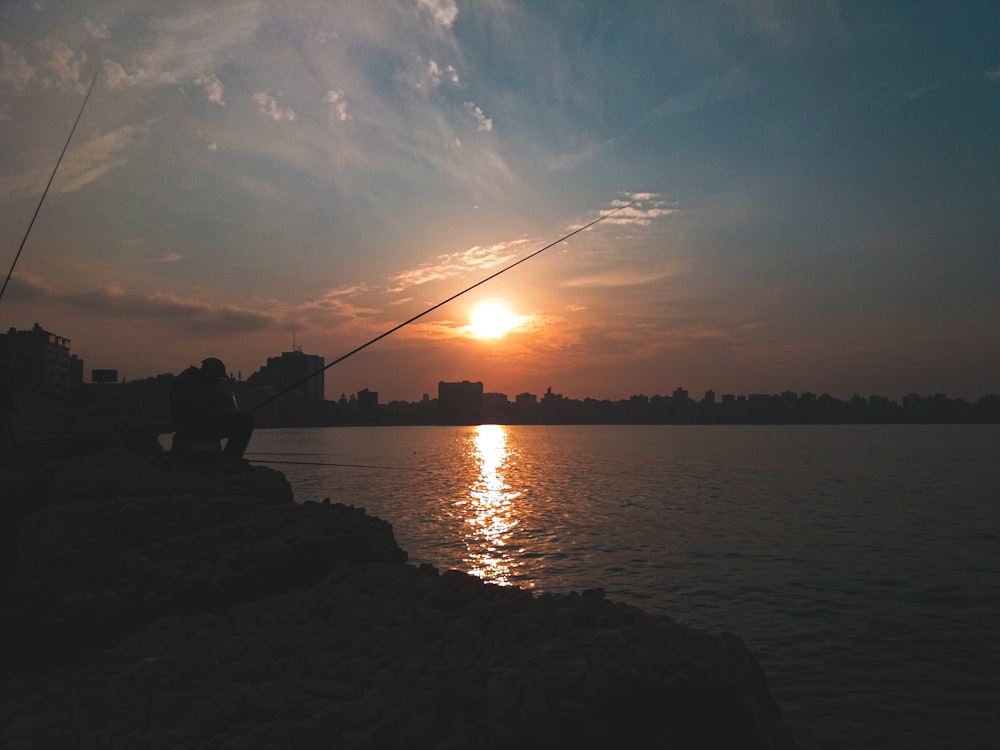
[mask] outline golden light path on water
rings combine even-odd
[[[518,525],[516,500],[522,495],[510,487],[505,478],[508,462],[507,432],[502,425],[479,425],[476,430],[471,446],[472,458],[478,465],[478,476],[471,486],[468,498],[457,503],[464,507],[466,562],[470,573],[491,582],[503,585],[511,585],[516,564],[509,543],[512,531]]]

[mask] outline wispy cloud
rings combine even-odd
[[[370,290],[365,284],[336,288],[328,291],[319,297],[304,302],[295,313],[309,319],[314,326],[319,320],[327,324],[335,324],[342,327],[370,327],[372,319],[381,319],[385,312],[380,308],[357,299]]]
[[[208,101],[225,107],[224,89],[223,85],[219,79],[214,75],[202,74],[195,79],[194,83],[202,89]]]
[[[125,125],[111,132],[96,136],[85,142],[76,145],[68,152],[52,185],[52,190],[58,194],[70,193],[81,188],[128,161],[128,150],[143,142],[148,135],[149,123],[140,125]],[[51,166],[38,166],[9,177],[0,177],[0,200],[16,199],[40,195],[50,176]]]
[[[271,93],[266,90],[261,90],[253,93],[252,98],[260,112],[270,119],[277,122],[294,122],[297,118],[296,112],[289,106],[282,106]]]
[[[111,90],[116,90],[134,84],[138,79],[137,74],[129,74],[121,64],[114,60],[110,59],[105,59],[102,64],[105,85]]]
[[[454,277],[472,270],[489,270],[511,262],[518,257],[518,251],[526,246],[530,241],[523,239],[500,243],[487,247],[475,246],[465,251],[439,256],[434,262],[396,274],[392,279],[391,292],[400,292],[410,287]]]
[[[653,193],[633,193],[628,200],[615,199],[612,203],[612,208],[606,210],[601,213],[606,215],[618,210],[605,221],[611,224],[624,225],[647,226],[657,219],[666,217],[676,212],[676,210],[667,208],[665,202],[659,199],[658,195]],[[629,206],[628,203],[635,201],[634,205]]]
[[[22,300],[43,300],[50,306],[64,306],[87,314],[151,322],[158,326],[171,326],[180,328],[190,335],[204,337],[269,330],[280,322],[270,315],[229,305],[214,305],[173,295],[160,293],[145,295],[127,293],[118,285],[110,285],[100,289],[66,290],[47,285],[41,277],[32,274],[18,273],[14,278],[10,290],[12,297]]]
[[[35,74],[35,68],[31,65],[20,51],[4,42],[0,42],[0,81],[10,86],[17,92],[23,91],[27,86]]]
[[[94,137],[69,152],[52,187],[59,193],[68,193],[87,185],[113,169],[128,162],[127,151],[145,140],[149,132],[149,123],[139,125],[126,125],[114,131]]]
[[[677,94],[663,101],[652,110],[650,117],[654,119],[687,115],[713,105],[747,95],[753,91],[755,84],[745,68],[737,65],[732,67],[723,73],[700,83],[696,86],[682,93]]]
[[[432,59],[427,62],[427,73],[430,81],[433,86],[439,86],[445,79],[456,86],[460,85],[460,81],[459,76],[456,70],[452,65],[442,66],[436,61]]]
[[[645,271],[639,270],[610,270],[606,272],[566,280],[559,283],[559,287],[570,288],[607,288],[637,286],[648,284],[677,275],[682,271],[676,270]]]
[[[179,262],[184,258],[183,254],[174,252],[169,252],[157,258],[139,261],[137,262],[141,264],[162,264]]]
[[[55,80],[49,79],[49,84],[62,86],[82,93],[85,89],[80,81],[81,75],[81,68],[86,62],[86,55],[72,50],[65,43],[46,40],[39,45],[48,55],[42,66],[54,75]]]
[[[235,0],[224,4],[220,3],[209,6],[194,6],[192,10],[178,12],[170,16],[157,15],[148,25],[148,46],[142,50],[143,67],[151,71],[150,79],[177,81],[196,80],[210,70],[218,70],[228,57],[252,40],[267,17],[268,9],[260,0]]]
[[[458,13],[458,9],[455,0],[417,0],[418,7],[429,14],[438,25],[445,27],[450,28],[457,17]]]
[[[348,111],[347,104],[344,91],[340,89],[330,89],[324,97],[323,101],[328,104],[328,123],[332,126],[338,122],[346,122],[352,118]]]
[[[483,132],[491,132],[493,129],[493,122],[491,118],[486,117],[481,108],[472,102],[465,102],[463,106],[468,113],[470,113],[477,123],[477,130]]]
[[[111,33],[106,23],[98,23],[94,22],[88,18],[84,18],[84,26],[89,36],[95,39],[105,40],[111,38]]]

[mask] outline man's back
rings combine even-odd
[[[215,411],[215,389],[211,383],[206,382],[198,368],[193,366],[185,370],[172,381],[169,391],[169,408],[174,427],[178,430],[187,430],[205,423]]]

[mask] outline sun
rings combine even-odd
[[[518,325],[520,321],[505,305],[497,302],[485,302],[476,307],[473,312],[469,329],[473,335],[479,338],[492,339],[501,338],[512,329]]]

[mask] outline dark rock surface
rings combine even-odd
[[[25,520],[14,583],[4,597],[4,674],[0,689],[0,748],[274,748],[712,747],[793,748],[758,665],[736,636],[708,634],[606,599],[599,589],[571,595],[541,595],[484,583],[463,573],[407,565],[389,524],[350,506],[295,502],[282,474],[259,466],[239,473],[179,467],[170,461],[117,451],[63,462],[52,475],[51,503]]]

